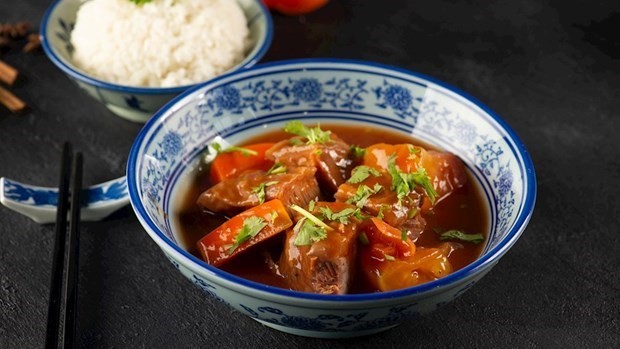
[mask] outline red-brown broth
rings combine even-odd
[[[488,209],[481,190],[469,172],[469,181],[464,187],[460,188],[444,199],[433,209],[433,214],[423,215],[427,222],[427,226],[416,242],[417,246],[433,247],[442,243],[437,232],[449,229],[460,229],[470,233],[481,233],[488,236]],[[193,181],[180,199],[180,209],[176,214],[182,244],[187,250],[198,258],[202,258],[196,246],[197,241],[226,221],[225,217],[207,213],[196,204],[197,197],[211,186],[209,179],[209,166],[198,166],[192,177]],[[245,252],[226,264],[221,269],[246,279],[282,288],[287,288],[286,280],[272,271],[266,262],[256,263],[265,261],[264,251],[268,250],[276,261],[283,246],[284,234]],[[322,129],[330,130],[348,143],[365,147],[378,143],[398,144],[409,143],[422,146],[427,149],[433,148],[409,136],[391,131],[369,127],[357,127],[337,125],[322,125]],[[448,258],[455,271],[471,263],[480,255],[485,243],[474,244],[463,242],[463,247],[452,252]],[[290,138],[290,134],[277,130],[249,139],[241,145],[265,142],[274,142]],[[359,277],[354,279],[349,293],[362,293],[377,292]]]

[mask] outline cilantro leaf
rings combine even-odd
[[[334,212],[328,207],[320,207],[319,209],[325,218],[331,221],[338,221],[342,224],[349,224],[349,217],[353,216],[357,216],[361,214],[360,208],[355,209],[351,208],[346,208],[339,212]]]
[[[434,205],[437,194],[432,185],[429,177],[426,171],[422,166],[418,168],[417,172],[411,173],[405,173],[400,171],[396,166],[396,158],[393,154],[388,160],[388,172],[392,178],[392,183],[391,190],[396,191],[399,202],[408,195],[416,186],[420,186],[424,189],[432,204]]]
[[[241,229],[235,238],[235,241],[228,251],[229,255],[233,253],[241,244],[249,240],[257,235],[267,224],[263,218],[255,216],[252,216],[245,219]]]
[[[284,166],[280,163],[276,163],[268,170],[267,175],[277,174],[281,174],[286,173],[287,169],[288,168]]]
[[[290,144],[295,146],[300,145],[304,144],[303,143],[299,138],[291,138],[289,141]]]
[[[396,192],[399,202],[406,196],[410,193],[411,189],[403,173],[398,170],[396,166],[396,157],[397,156],[393,155],[388,158],[388,172],[392,178],[391,190]]]
[[[351,176],[347,181],[347,182],[352,183],[359,183],[363,181],[369,177],[371,175],[375,177],[376,177],[380,176],[380,172],[377,170],[373,168],[366,166],[361,165],[353,169]]]
[[[308,204],[308,211],[314,211],[315,206],[316,202],[313,200],[311,200]]]
[[[233,146],[231,146],[223,150],[221,145],[217,143],[214,143],[211,145],[215,151],[219,154],[221,153],[225,153],[240,152],[243,156],[247,157],[252,156],[257,156],[258,152],[253,150],[241,147]]]
[[[368,238],[365,232],[361,232],[358,236],[358,238],[360,242],[363,245],[369,245],[370,243]]]
[[[391,208],[388,206],[390,205],[384,204],[380,206],[377,216],[377,218],[383,220],[384,216],[384,210]]]
[[[484,241],[484,236],[481,234],[467,234],[461,230],[449,230],[439,235],[441,240],[449,240],[454,239],[472,243],[476,244],[480,243]]]
[[[136,4],[136,5],[140,5],[151,2],[153,0],[128,0],[130,1]]]
[[[273,210],[270,213],[270,223],[273,224],[274,224],[276,219],[277,219],[279,215],[277,211]]]
[[[411,178],[412,182],[419,186],[420,186],[424,189],[432,204],[434,204],[436,199],[437,193],[434,188],[430,181],[430,179],[426,171],[423,167],[419,167],[417,172],[408,174]]]
[[[418,154],[421,152],[420,148],[418,148],[410,144],[406,145],[408,146],[409,154],[408,159],[415,159],[417,154]]]
[[[331,140],[331,131],[324,131],[320,129],[320,124],[313,128],[309,128],[302,123],[302,122],[298,120],[294,120],[287,123],[284,128],[285,132],[297,135],[303,137],[307,138],[307,144],[313,144],[318,143],[325,144]]]
[[[278,181],[269,181],[271,182],[262,183],[252,189],[252,193],[256,194],[259,200],[260,204],[264,203],[266,195],[265,190],[266,187],[269,186],[274,185],[278,183]]]
[[[359,208],[363,208],[371,195],[378,193],[384,187],[377,183],[376,183],[373,189],[365,185],[360,185],[357,190],[354,196],[348,199],[347,203],[351,204],[355,204]]]
[[[297,120],[293,120],[286,123],[284,127],[284,131],[288,133],[294,134],[299,136],[306,137],[307,133],[308,133],[308,129],[301,121]]]
[[[297,246],[306,246],[311,245],[315,242],[321,241],[327,237],[327,231],[322,227],[318,226],[304,216],[295,226],[294,231],[298,232],[293,243]]]
[[[362,158],[365,156],[366,150],[365,148],[360,147],[356,145],[351,145],[350,148],[350,152],[351,152],[353,157],[356,158]]]

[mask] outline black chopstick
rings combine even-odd
[[[46,348],[56,348],[58,343],[58,334],[60,315],[61,295],[62,289],[65,245],[66,241],[65,233],[66,235],[67,216],[69,193],[70,169],[72,158],[72,148],[70,143],[64,143],[61,164],[57,210],[56,221],[51,283],[50,288],[48,311],[46,339]]]
[[[73,161],[73,167],[70,174],[70,169],[72,157],[72,146],[68,143],[64,143],[63,152],[56,221],[56,232],[54,248],[47,327],[46,342],[46,348],[50,349],[59,347],[64,348],[74,348],[74,342],[77,306],[77,288],[79,260],[79,230],[83,158],[81,153],[77,153]],[[63,278],[65,247],[68,233],[68,247],[69,251],[66,264],[67,270]],[[64,308],[64,318],[62,331],[60,327],[60,314]],[[67,220],[68,210],[70,215],[69,228],[67,233]],[[72,185],[71,192],[69,188],[70,178]],[[64,288],[64,302],[61,294]],[[69,196],[71,196],[71,202],[68,206]],[[59,331],[63,335],[59,337]]]
[[[75,323],[77,306],[77,290],[79,259],[79,235],[80,213],[80,194],[82,187],[82,165],[83,160],[82,153],[78,152],[74,159],[72,178],[71,201],[71,214],[69,230],[69,251],[65,284],[65,303],[66,301],[63,341],[62,348],[74,348]]]

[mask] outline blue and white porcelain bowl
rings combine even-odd
[[[532,162],[523,144],[505,122],[487,108],[463,93],[436,80],[404,70],[370,63],[326,59],[277,62],[226,75],[184,93],[161,110],[146,124],[133,145],[128,164],[127,177],[131,203],[143,227],[177,269],[204,292],[244,314],[266,325],[285,332],[314,337],[349,337],[365,335],[389,329],[403,321],[431,312],[466,292],[491,269],[523,233],[533,211],[536,192],[536,181]],[[489,238],[481,256],[472,264],[441,279],[411,288],[382,293],[347,295],[321,295],[285,290],[245,280],[213,267],[187,252],[179,241],[178,230],[171,218],[176,208],[175,195],[181,191],[204,148],[216,138],[234,144],[265,130],[278,129],[291,119],[300,119],[307,123],[368,125],[411,135],[420,140],[458,155],[480,184],[489,207],[490,223]]]
[[[144,122],[154,114],[162,106],[180,93],[195,85],[190,85],[167,88],[139,87],[110,83],[91,76],[74,65],[72,61],[72,53],[73,49],[70,39],[78,9],[85,0],[58,0],[50,6],[43,18],[40,30],[43,49],[52,62],[64,72],[92,97],[101,102],[113,113],[124,118],[138,122]],[[229,70],[229,72],[253,66],[264,56],[271,43],[273,31],[273,26],[270,14],[260,0],[237,0],[241,6],[247,19],[252,44],[248,51],[244,60]]]

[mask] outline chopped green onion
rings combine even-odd
[[[299,213],[318,226],[330,231],[334,229],[323,222],[311,213],[307,211],[299,206],[295,204],[293,204],[289,207]]]
[[[287,169],[287,168],[280,163],[276,163],[268,170],[267,175],[280,174],[286,173]]]
[[[210,146],[212,146],[214,150],[218,153],[223,153],[240,152],[243,156],[247,157],[252,156],[257,156],[258,152],[253,150],[241,147],[233,146],[231,146],[223,150],[221,145],[217,143],[214,143]]]
[[[401,229],[401,239],[402,241],[406,241],[408,237],[407,231],[403,229],[402,231]]]
[[[408,211],[408,215],[407,215],[409,219],[410,219],[416,216],[418,212],[418,208],[414,207],[412,208]]]
[[[384,254],[384,258],[388,261],[395,261],[395,257],[388,254]]]
[[[308,211],[314,211],[315,206],[316,202],[313,200],[311,200],[308,204]]]

